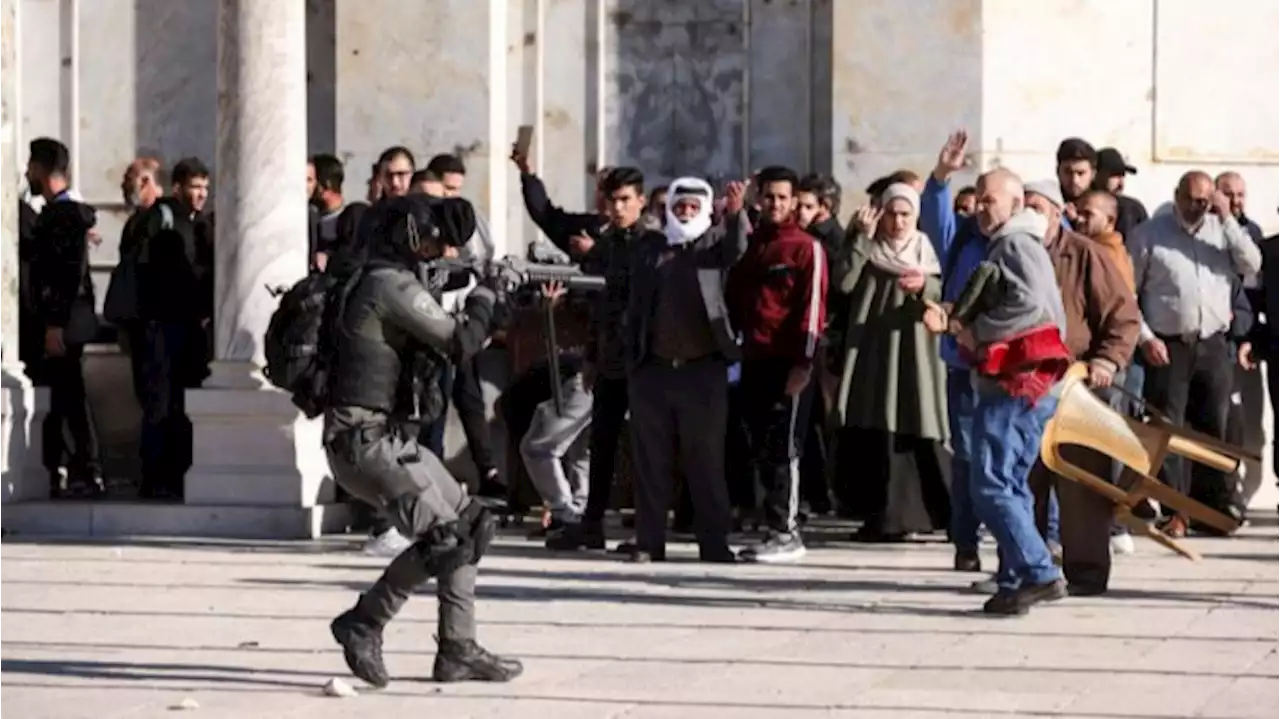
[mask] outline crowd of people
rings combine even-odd
[[[1168,203],[1151,214],[1123,188],[1134,171],[1117,150],[1066,138],[1057,150],[1056,178],[1026,181],[1004,168],[982,174],[974,186],[954,187],[953,175],[967,171],[968,137],[959,131],[947,139],[926,176],[904,169],[875,181],[842,227],[841,188],[831,177],[772,166],[718,188],[693,175],[652,187],[637,167],[608,167],[597,175],[596,207],[577,212],[554,205],[519,145],[512,152],[527,211],[541,235],[527,250],[534,261],[570,263],[606,280],[604,291],[578,297],[552,285],[542,288],[543,301],[580,308],[589,331],[558,359],[561,400],[517,390],[524,378],[513,377],[506,403],[524,402],[518,454],[547,511],[544,544],[553,551],[603,550],[620,447],[630,447],[635,536],[612,550],[632,562],[663,561],[668,532],[693,533],[703,562],[788,562],[803,557],[805,519],[832,513],[861,521],[854,542],[897,542],[943,530],[955,547],[955,569],[980,572],[980,527],[995,537],[1001,560],[986,610],[1017,615],[1039,601],[1107,591],[1112,555],[1133,550],[1103,499],[1055,476],[1037,461],[1040,435],[1056,404],[1048,390],[1071,360],[1088,364],[1088,385],[1120,412],[1141,413],[1143,402],[1214,437],[1261,449],[1260,364],[1275,401],[1275,246],[1246,214],[1246,183],[1237,173],[1186,172]],[[213,218],[207,207],[210,172],[197,158],[183,159],[167,171],[155,157],[131,163],[121,186],[130,209],[104,313],[131,359],[136,397],[143,410],[141,496],[179,500],[192,452],[182,390],[200,385],[208,371],[213,269]],[[86,255],[97,239],[93,211],[70,190],[67,147],[43,137],[31,143],[21,227],[22,355],[32,379],[52,388],[43,455],[54,496],[93,497],[106,491],[86,397],[79,357],[98,332]],[[404,198],[458,199],[466,183],[466,165],[457,155],[436,155],[421,170],[409,149],[393,146],[372,165],[363,201],[344,195],[345,167],[333,155],[315,155],[306,167],[312,226],[308,255],[313,273],[343,272],[368,260],[366,245],[383,208]],[[485,415],[476,356],[503,336],[500,328],[474,351],[453,353],[431,382],[444,403],[455,406],[481,479],[475,494],[492,505],[510,496]],[[1169,457],[1160,478],[1174,488],[1242,521],[1249,492],[1235,477]],[[450,238],[445,256],[462,255],[478,265],[494,259],[495,244],[481,215],[436,203],[432,221]],[[349,496],[371,522],[369,553],[398,556],[415,546],[417,530],[356,491]],[[482,282],[456,271],[427,289],[448,317],[464,313]],[[412,430],[414,442],[442,457],[444,412],[435,412]],[[1155,508],[1149,518],[1172,536],[1211,530]],[[754,520],[765,528],[759,540],[736,552],[730,536]],[[1087,457],[1101,476],[1123,477],[1107,457]],[[1018,353],[1035,358],[1014,366],[998,360]]]

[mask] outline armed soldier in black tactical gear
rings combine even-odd
[[[419,444],[405,426],[426,419],[443,404],[434,402],[430,392],[445,362],[468,357],[481,348],[492,324],[496,295],[489,287],[476,287],[458,315],[445,314],[415,272],[420,263],[441,256],[454,226],[442,231],[441,203],[467,203],[412,195],[384,202],[370,234],[369,258],[359,276],[343,291],[330,327],[333,349],[324,435],[325,448],[337,482],[351,494],[380,509],[414,544],[394,559],[379,580],[360,597],[355,607],[336,618],[330,627],[353,674],[376,687],[386,686],[390,679],[382,659],[382,630],[416,589],[433,576],[437,581],[439,647],[432,674],[437,681],[510,681],[522,672],[520,662],[492,655],[476,643],[474,607],[477,565],[494,533],[494,519],[445,468],[440,459]]]

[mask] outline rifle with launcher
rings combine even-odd
[[[462,258],[437,260],[423,264],[420,268],[420,278],[425,286],[431,287],[440,275],[466,272],[475,276],[479,282],[494,291],[500,303],[505,302],[514,307],[531,307],[540,300],[541,285],[552,283],[562,284],[568,293],[594,292],[603,291],[608,283],[603,276],[585,274],[577,265],[546,264],[533,262],[513,255],[498,259],[482,262]],[[553,302],[543,301],[545,345],[549,368],[552,397],[557,415],[563,415],[563,399],[560,381],[560,364]]]

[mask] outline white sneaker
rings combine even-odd
[[[1129,534],[1126,533],[1113,535],[1110,539],[1111,552],[1116,555],[1131,555],[1135,553],[1136,549],[1132,536]]]
[[[394,557],[398,555],[410,546],[411,542],[398,532],[394,527],[381,534],[374,536],[363,545],[362,552],[366,555],[384,557]]]

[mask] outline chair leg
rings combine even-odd
[[[1201,555],[1165,534],[1154,526],[1135,516],[1125,507],[1117,507],[1116,519],[1126,526],[1134,534],[1146,537],[1193,561],[1201,560]]]
[[[1163,506],[1173,509],[1176,513],[1201,522],[1227,534],[1235,532],[1239,527],[1239,523],[1227,516],[1191,498],[1176,491],[1152,477],[1142,475],[1140,492],[1159,502]]]

